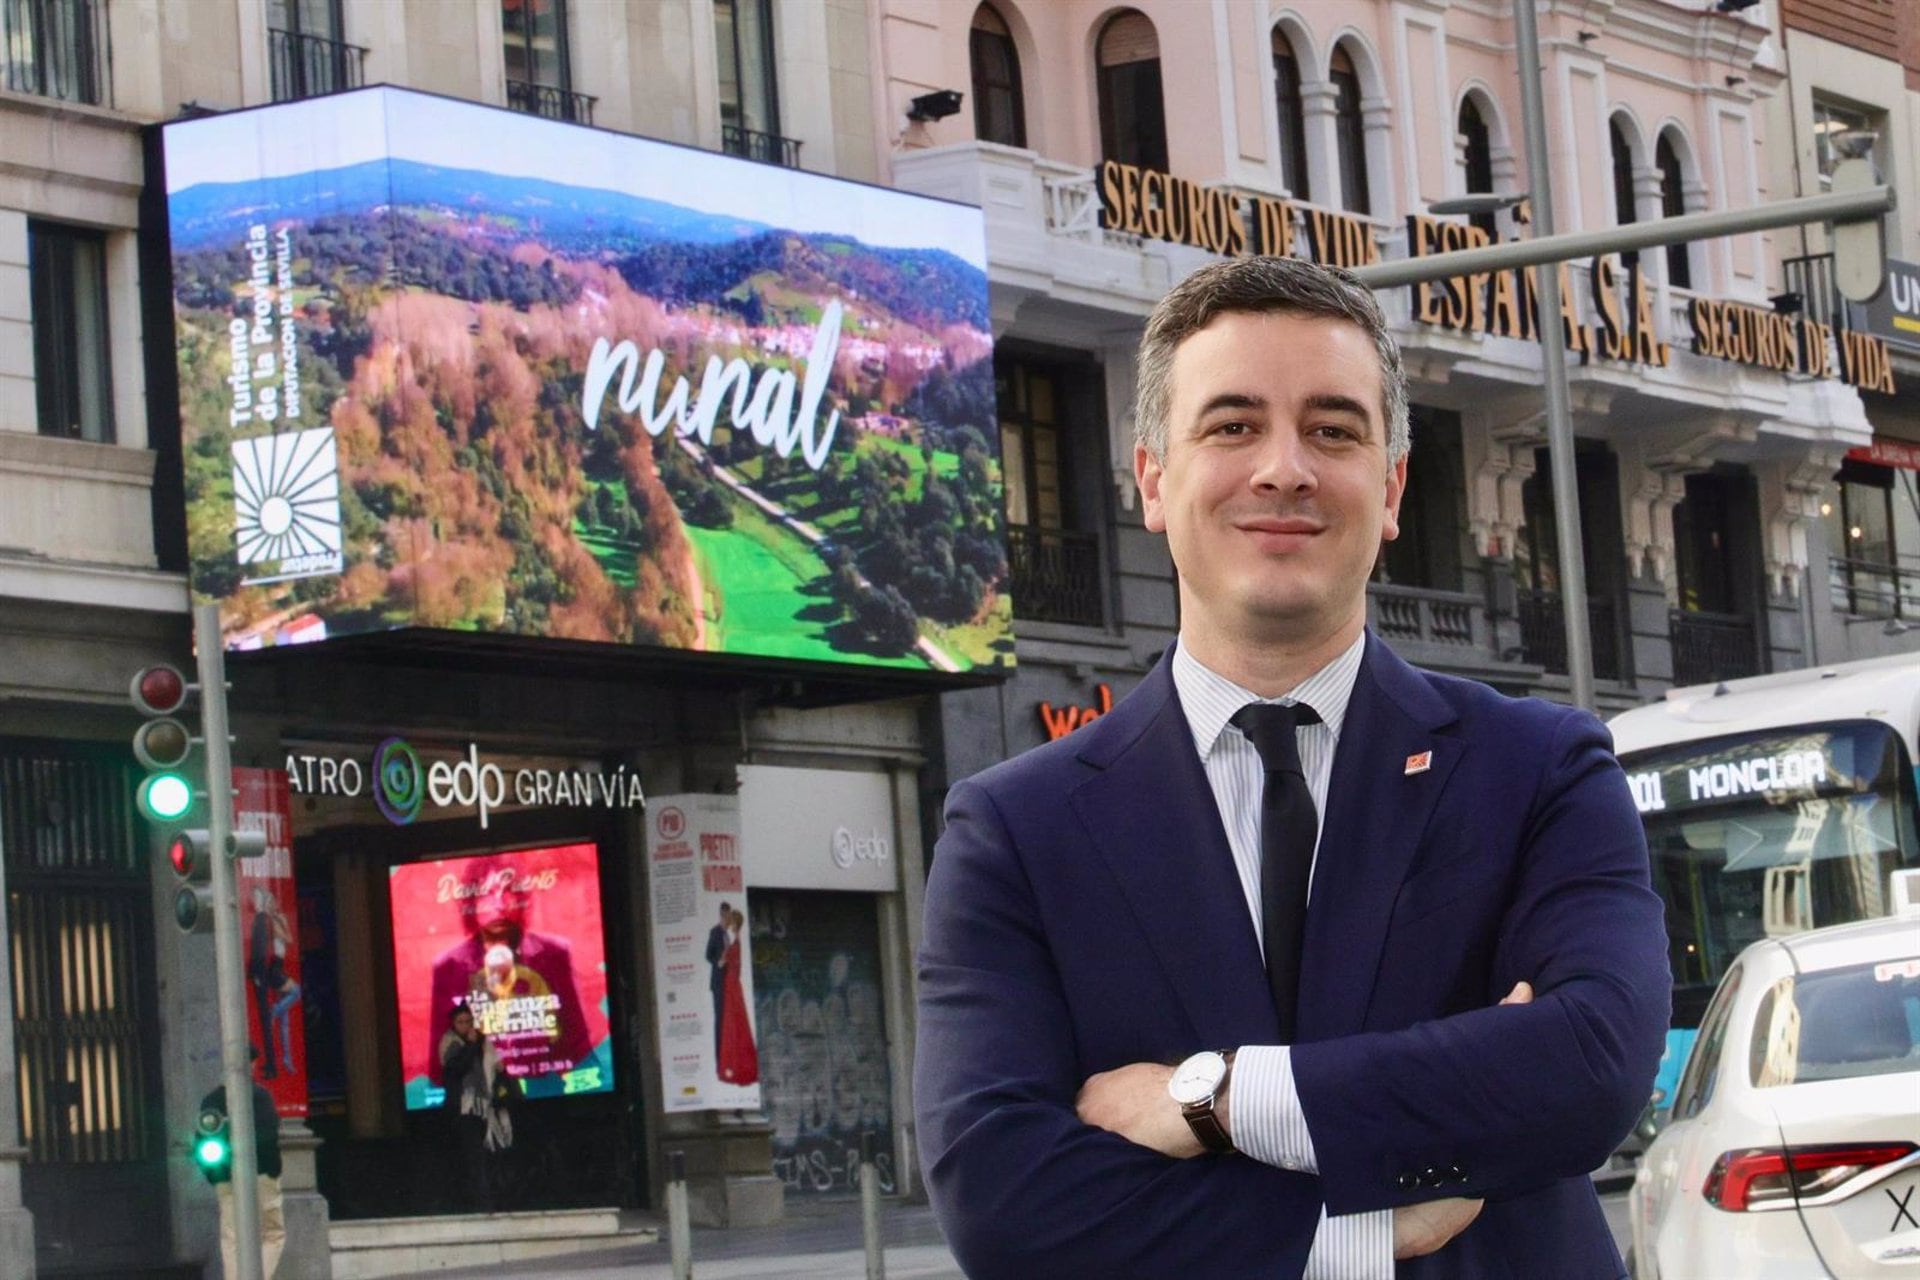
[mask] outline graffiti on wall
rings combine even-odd
[[[889,1069],[879,981],[878,932],[872,899],[864,895],[753,890],[749,893],[756,1011],[760,1038],[762,1104],[773,1125],[773,1168],[792,1194],[857,1193],[861,1133],[875,1134],[875,1163],[883,1193],[895,1192]]]

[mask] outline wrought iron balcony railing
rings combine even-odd
[[[105,0],[0,0],[0,50],[4,57],[4,87],[9,91],[92,105],[108,102],[107,11]]]
[[[509,106],[517,110],[553,119],[591,125],[595,97],[570,91],[559,87],[510,79],[506,81]]]
[[[1098,539],[1092,534],[1008,524],[1009,571],[1015,617],[1030,620],[1096,626],[1104,624]]]
[[[1920,566],[1906,566],[1831,556],[1829,576],[1830,591],[1834,608],[1847,613],[1870,618],[1920,618]]]
[[[290,101],[358,87],[363,83],[366,48],[321,36],[269,28],[269,41],[272,93],[275,101]]]
[[[726,154],[790,168],[798,168],[801,142],[781,135],[748,129],[728,123],[722,123],[722,149]]]
[[[1806,318],[1843,329],[1850,327],[1851,312],[1844,298],[1839,294],[1833,278],[1833,254],[1827,253],[1788,258],[1782,260],[1782,280],[1786,292],[1799,295],[1801,312]]]
[[[1525,659],[1551,672],[1565,674],[1568,670],[1567,649],[1563,606],[1558,592],[1523,589],[1517,593],[1517,610]],[[1599,679],[1618,680],[1625,678],[1614,601],[1593,596],[1588,603],[1589,630],[1594,676]]]
[[[1748,615],[1677,609],[1670,611],[1670,626],[1675,682],[1684,686],[1759,674],[1763,671],[1754,619]]]

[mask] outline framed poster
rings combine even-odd
[[[443,1065],[453,1048],[456,1015],[466,1015],[473,1035],[487,1043],[489,1059],[530,1099],[610,1091],[614,1082],[597,846],[588,842],[463,856],[397,865],[389,869],[395,976],[407,1109],[440,1107],[446,1095]]]

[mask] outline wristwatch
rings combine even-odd
[[[1184,1117],[1205,1150],[1215,1153],[1234,1151],[1232,1142],[1215,1113],[1216,1098],[1226,1082],[1230,1067],[1227,1057],[1222,1052],[1204,1051],[1192,1055],[1176,1067],[1168,1083],[1168,1094],[1180,1107]]]

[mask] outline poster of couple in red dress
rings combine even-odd
[[[740,853],[737,797],[691,794],[653,797],[648,808],[649,883],[664,1104],[668,1112],[760,1107],[760,1066],[756,1040],[745,878]]]

